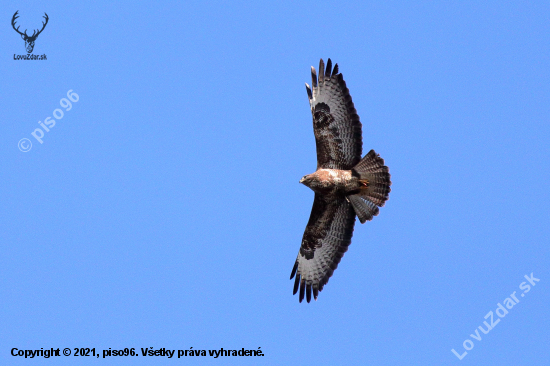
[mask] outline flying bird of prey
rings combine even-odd
[[[391,184],[389,170],[380,156],[371,149],[362,159],[362,125],[358,116],[342,74],[338,72],[337,63],[332,70],[332,61],[328,59],[326,69],[322,58],[319,65],[319,76],[312,66],[312,88],[306,82],[306,87],[313,119],[313,128],[316,142],[317,160],[317,171],[301,178],[300,182],[313,190],[315,194],[311,215],[303,236],[300,249],[290,277],[296,276],[294,285],[293,294],[299,293],[300,303],[306,297],[309,304],[312,293],[316,301],[319,293],[332,275],[351,242],[356,215],[362,224],[379,214],[379,207],[383,207],[388,198]]]

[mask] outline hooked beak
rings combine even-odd
[[[305,178],[304,177],[300,179],[299,183],[302,183],[302,185],[305,180]]]

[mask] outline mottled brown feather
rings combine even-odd
[[[329,70],[333,63],[329,60],[325,71],[323,59],[320,62],[318,76],[316,71],[312,67],[312,86],[311,91],[312,97],[308,96],[313,117],[314,134],[316,139],[318,169],[322,168],[348,170],[352,168],[360,161],[362,152],[362,126],[342,74],[335,74]],[[333,69],[338,70],[337,63]]]
[[[350,203],[343,197],[330,197],[316,194],[309,221],[306,227],[299,252],[290,279],[296,276],[294,294],[300,289],[300,302],[304,299],[303,294],[307,296],[308,303],[311,298],[311,291],[313,291],[313,296],[316,300],[319,291],[321,291],[332,275],[351,242],[355,220],[355,213]]]

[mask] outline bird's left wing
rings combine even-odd
[[[293,293],[296,294],[300,290],[299,300],[301,303],[306,295],[308,303],[310,302],[312,292],[316,300],[318,295],[330,278],[351,242],[355,221],[355,213],[353,207],[344,197],[330,198],[316,193],[311,215],[302,239],[301,247],[290,277],[290,280],[296,275]]]
[[[362,126],[348,89],[341,73],[338,73],[338,64],[332,70],[332,63],[329,58],[326,66],[321,58],[319,66],[319,76],[314,67],[311,68],[312,78],[312,86],[306,85],[307,92],[313,117],[313,124],[317,153],[317,168],[330,169],[350,170],[360,161],[362,152]]]

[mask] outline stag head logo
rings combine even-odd
[[[38,30],[34,30],[33,34],[30,36],[27,35],[27,31],[26,29],[23,33],[19,31],[19,26],[16,28],[15,26],[16,20],[19,16],[18,15],[17,16],[18,12],[17,10],[12,19],[12,26],[16,32],[20,34],[22,38],[25,42],[25,46],[28,54],[32,53],[34,47],[35,41],[38,36],[44,29],[47,24],[49,19],[46,13],[44,17],[46,22],[42,22],[43,26],[41,30],[37,31]]]

